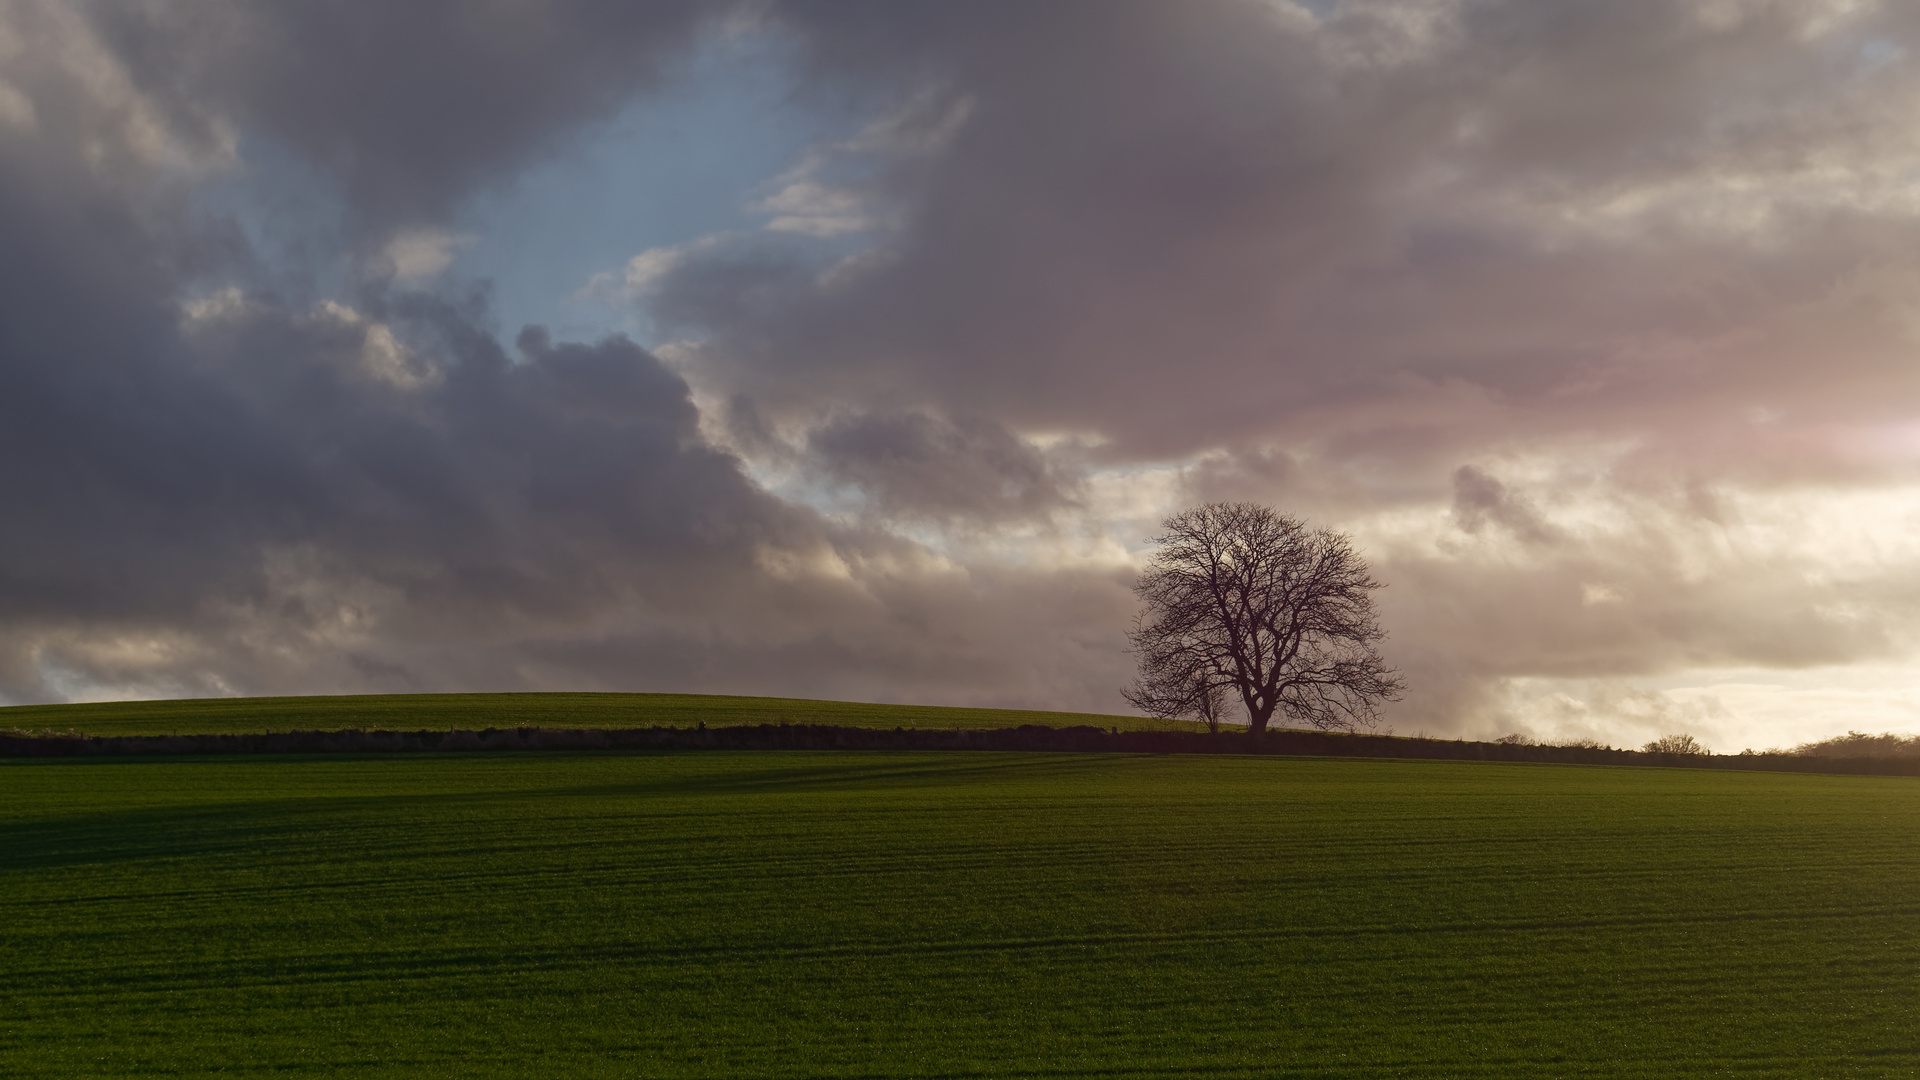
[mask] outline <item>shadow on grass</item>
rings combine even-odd
[[[933,790],[987,784],[1077,779],[1108,769],[1115,757],[1042,754],[872,754],[826,764],[816,752],[777,752],[695,756],[667,753],[475,753],[373,758],[351,755],[70,758],[31,759],[8,764],[17,783],[23,772],[81,770],[84,774],[58,778],[85,789],[118,788],[123,796],[145,789],[166,800],[168,805],[77,812],[0,825],[0,870],[194,857],[248,849],[266,840],[443,812],[465,805],[503,807],[571,800],[644,800],[917,788]],[[382,779],[399,787],[460,763],[476,767],[459,789],[366,791],[367,782]],[[570,765],[601,773],[619,770],[623,761],[641,768],[668,761],[680,767],[659,775],[582,783]],[[276,772],[288,778],[288,794],[261,798],[257,791]],[[327,767],[347,766],[340,792],[323,791]],[[251,780],[231,795],[222,793],[223,781]],[[473,790],[491,781],[507,781],[500,788]]]

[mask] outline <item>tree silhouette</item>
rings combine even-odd
[[[1145,607],[1128,636],[1140,664],[1140,677],[1122,693],[1131,704],[1152,716],[1195,716],[1217,731],[1221,698],[1236,695],[1246,708],[1251,732],[1262,733],[1276,713],[1295,723],[1323,729],[1370,729],[1376,725],[1378,702],[1397,699],[1403,683],[1378,654],[1377,643],[1384,638],[1369,594],[1382,585],[1373,579],[1348,538],[1252,503],[1213,503],[1167,517],[1152,560],[1134,587]]]
[[[1685,733],[1678,733],[1665,735],[1642,746],[1642,752],[1647,753],[1689,755],[1703,755],[1711,752],[1693,736]]]

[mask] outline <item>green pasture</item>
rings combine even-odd
[[[1920,784],[1908,779],[1471,763],[1176,756],[747,752],[632,755],[515,754],[0,760],[0,1076],[539,1077],[1596,1077],[1920,1076]]]
[[[351,695],[271,698],[224,698],[0,707],[0,730],[75,732],[88,735],[240,734],[301,730],[430,730],[532,727],[605,729],[639,727],[785,723],[848,726],[982,729],[1034,724],[1061,727],[1083,724],[1125,730],[1176,726],[1142,717],[1040,711],[893,705],[802,699],[680,694],[606,693],[500,693],[482,694]]]

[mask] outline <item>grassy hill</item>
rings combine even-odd
[[[1092,755],[746,753],[726,754],[523,754],[211,759],[47,759],[0,762],[0,1073],[9,1076],[972,1076],[1442,1077],[1909,1076],[1920,1074],[1919,788],[1908,779],[1473,763]]]
[[[591,728],[797,723],[871,727],[994,728],[1033,724],[1061,727],[1083,724],[1126,730],[1170,726],[1144,717],[1038,711],[891,705],[802,699],[679,694],[608,693],[500,693],[476,694],[370,695],[170,700],[0,707],[0,730],[72,731],[88,735],[232,734],[308,730],[376,729],[397,730],[512,728],[516,727]]]

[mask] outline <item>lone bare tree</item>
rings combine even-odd
[[[1666,734],[1642,746],[1642,753],[1685,755],[1707,755],[1711,752],[1691,734],[1684,733]]]
[[[1236,695],[1246,707],[1252,733],[1264,732],[1276,711],[1287,720],[1322,729],[1370,729],[1376,726],[1378,702],[1397,699],[1403,683],[1377,652],[1383,637],[1370,595],[1378,587],[1348,538],[1252,503],[1214,503],[1183,511],[1165,519],[1154,557],[1134,588],[1146,606],[1128,635],[1141,667],[1138,680],[1122,692],[1131,704],[1152,716],[1200,718],[1217,731],[1223,698]]]

